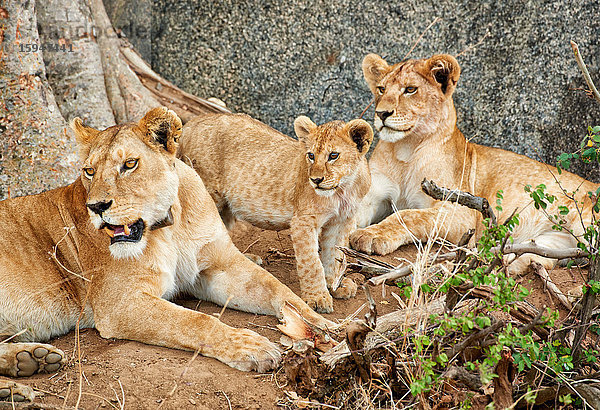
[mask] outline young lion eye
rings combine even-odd
[[[124,163],[123,168],[126,170],[130,170],[136,167],[138,163],[138,159],[129,159]]]
[[[91,167],[85,167],[84,166],[83,171],[86,177],[90,179],[93,178],[93,177],[95,173],[95,169]]]
[[[406,87],[405,90],[405,94],[410,95],[414,94],[417,90],[417,87],[412,86],[410,87]]]
[[[385,91],[385,87],[383,86],[379,86],[376,88],[379,94],[382,95]]]
[[[332,152],[329,154],[328,161],[332,161],[337,159],[339,157],[339,153],[335,152]]]
[[[312,152],[308,152],[307,155],[308,158],[311,162],[314,161],[315,158],[313,153]]]

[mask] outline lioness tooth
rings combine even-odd
[[[126,236],[129,236],[130,234],[130,230],[129,226],[125,224],[124,226],[123,224],[124,231]]]
[[[114,237],[114,231],[107,227],[105,227],[104,230],[111,238]]]

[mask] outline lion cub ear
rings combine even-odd
[[[453,56],[444,54],[445,55],[435,55],[426,61],[426,69],[436,82],[440,84],[442,92],[448,96],[449,96],[453,93],[460,76],[460,67],[457,61]]]
[[[373,94],[376,94],[376,88],[381,79],[389,72],[390,67],[379,55],[375,54],[369,54],[363,59],[362,66],[363,73],[366,81],[369,87]]]
[[[84,125],[82,119],[76,116],[70,123],[70,128],[74,131],[75,137],[76,142],[79,148],[81,158],[85,158],[89,153],[90,145],[92,142],[98,135],[100,131],[90,127]]]
[[[159,107],[151,110],[139,121],[138,126],[143,133],[147,143],[152,145],[161,147],[171,154],[175,154],[177,150],[178,140],[182,131],[182,122],[175,112],[165,107]]]
[[[349,136],[356,145],[359,153],[363,154],[367,153],[371,144],[373,140],[374,134],[372,129],[370,125],[365,121],[361,119],[356,119],[351,121],[346,124],[345,129]]]
[[[305,142],[310,132],[317,128],[317,126],[309,117],[305,116],[298,116],[294,122],[294,129],[299,141]]]

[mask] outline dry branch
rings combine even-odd
[[[584,62],[580,52],[577,44],[572,40],[570,43],[575,56],[576,61],[582,73],[587,84],[596,100],[600,102],[600,94],[594,84],[585,63]]]
[[[573,306],[572,305],[564,293],[553,282],[544,266],[539,263],[535,262],[531,262],[530,266],[533,271],[540,277],[551,294],[561,302],[567,309],[571,310]]]
[[[506,244],[503,251],[504,254],[510,254],[514,253],[517,257],[526,253],[530,253],[549,258],[556,259],[589,257],[588,253],[578,248],[567,248],[559,249],[540,246],[533,242],[526,242],[528,243],[510,244]],[[495,253],[499,251],[501,247],[492,247],[489,252]]]
[[[451,190],[437,186],[433,181],[424,179],[421,183],[422,190],[428,195],[437,200],[453,202],[478,211],[482,214],[484,218],[489,218],[493,225],[496,225],[496,217],[487,199],[485,198],[475,196],[469,193],[457,190]]]

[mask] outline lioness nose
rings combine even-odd
[[[318,185],[325,179],[322,177],[318,178],[311,178],[311,181],[316,185]]]
[[[379,116],[382,121],[386,121],[384,120],[393,114],[393,112],[391,111],[376,111],[377,116]]]
[[[104,212],[109,209],[113,202],[112,200],[108,201],[101,201],[93,203],[88,203],[87,206],[90,210],[97,214],[101,216],[103,212]]]

